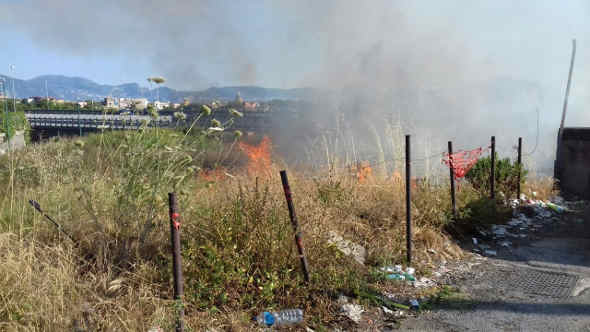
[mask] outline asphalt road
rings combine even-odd
[[[463,294],[457,299],[451,299],[421,315],[402,321],[399,331],[590,331],[590,207],[587,210],[564,216],[558,221],[550,223],[541,229],[534,238],[515,241],[510,247],[499,249],[497,257],[488,259],[454,281]]]

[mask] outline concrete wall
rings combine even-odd
[[[19,149],[25,147],[25,142],[24,131],[17,131],[10,141],[10,149]],[[0,132],[0,155],[1,155],[5,154],[8,150],[9,149],[8,142],[6,142],[6,138],[4,134]]]
[[[564,192],[590,199],[590,127],[586,128],[564,128],[561,140],[558,144],[558,149],[556,165],[556,178],[559,179],[560,189]]]

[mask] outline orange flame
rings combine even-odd
[[[220,168],[204,170],[200,170],[199,173],[199,177],[200,177],[206,181],[213,182],[221,181],[222,180],[226,177],[224,168],[220,167]]]
[[[405,186],[405,178],[402,178],[402,174],[398,171],[396,171],[392,174],[391,179],[394,183],[395,184],[401,186]],[[418,185],[420,181],[419,179],[415,177],[411,177],[410,180],[410,184],[412,188],[413,189],[417,189]]]
[[[361,162],[357,167],[356,177],[357,177],[359,183],[366,183],[371,177],[372,179],[372,169],[369,163],[367,162]]]
[[[256,146],[247,144],[248,143],[239,142],[240,148],[245,152],[248,157],[248,163],[247,168],[248,174],[252,175],[263,174],[270,172],[271,162],[271,152],[272,142],[268,136],[264,136],[260,143]]]

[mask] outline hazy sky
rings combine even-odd
[[[511,76],[544,84],[560,85],[566,72],[571,38],[579,38],[579,58],[576,85],[580,86],[590,65],[583,62],[590,50],[590,2],[584,0],[544,1],[537,0],[523,1],[398,1],[392,0],[354,1],[339,0],[255,1],[236,0],[192,1],[109,0],[104,1],[64,0],[39,1],[25,0],[0,0],[0,35],[3,45],[0,55],[0,72],[6,72],[9,63],[15,63],[18,77],[26,78],[49,73],[83,76],[105,83],[143,82],[148,75],[160,74],[169,78],[170,85],[177,88],[191,88],[212,85],[254,84],[278,87],[292,87],[326,82],[325,72],[346,70],[342,66],[352,63],[354,57],[367,52],[377,44],[405,48],[391,51],[405,55],[414,51],[424,54],[422,58],[438,64],[437,56],[449,58],[463,65],[460,75],[479,75],[481,69],[484,79],[490,76]]]
[[[433,90],[445,97],[437,101],[432,98],[416,99],[421,105],[409,105],[405,111],[423,118],[450,119],[483,135],[499,134],[498,124],[513,130],[509,137],[524,135],[527,143],[535,138],[535,108],[540,109],[543,134],[551,132],[546,142],[554,141],[553,131],[559,123],[573,37],[579,41],[567,123],[589,127],[590,77],[590,0],[479,0],[447,1],[345,0],[261,0],[257,1],[233,0],[160,1],[142,0],[66,1],[0,0],[0,73],[8,73],[8,64],[16,65],[15,76],[25,79],[44,74],[60,74],[86,77],[102,83],[138,82],[145,85],[147,76],[160,75],[168,79],[167,86],[180,89],[200,89],[215,85],[219,86],[251,84],[283,88],[307,86],[337,88],[350,87],[359,92],[354,101],[364,100],[363,107],[389,111],[400,93]],[[492,90],[510,81],[520,82],[494,101]]]

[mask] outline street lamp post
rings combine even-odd
[[[13,103],[13,111],[16,112],[16,97],[14,83],[15,77],[14,79],[15,65],[11,64],[9,67],[10,70],[12,74],[12,85]]]

